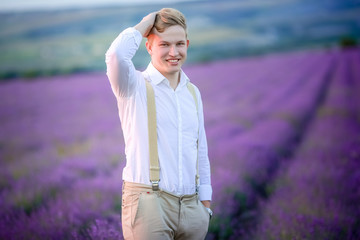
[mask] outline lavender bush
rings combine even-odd
[[[263,203],[261,220],[256,233],[251,237],[254,239],[359,239],[360,217],[359,197],[360,168],[360,124],[359,111],[360,107],[358,93],[360,89],[359,74],[355,66],[360,60],[358,52],[346,52],[337,57],[337,66],[334,70],[323,102],[318,108],[315,116],[304,138],[291,162],[279,174],[273,186],[276,190],[270,200]]]
[[[218,62],[186,67],[185,71],[202,92],[214,192],[213,206],[215,215],[211,222],[207,239],[354,239],[358,238],[360,192],[358,187],[360,179],[359,167],[360,93],[359,51],[355,49],[346,51],[326,51],[299,52]],[[0,159],[0,239],[121,239],[121,173],[125,162],[124,145],[115,101],[104,73],[56,77],[28,82],[18,80],[0,85]]]

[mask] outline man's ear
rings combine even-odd
[[[189,42],[190,44],[189,40],[186,41],[187,47],[189,47]]]
[[[145,44],[148,52],[150,55],[151,57],[152,53],[152,45],[149,40],[150,39],[148,39]]]

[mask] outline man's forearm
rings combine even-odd
[[[211,201],[207,200],[205,201],[201,201],[204,206],[208,208],[210,208],[211,204]]]
[[[129,28],[125,30],[115,39],[106,53],[107,76],[108,76],[113,91],[116,96],[130,96],[133,92],[134,88],[136,85],[135,71],[136,71],[131,59],[135,54],[141,42],[142,38],[139,32],[138,32],[132,28]]]

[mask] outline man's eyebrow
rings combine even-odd
[[[161,40],[160,42],[159,40],[159,44],[163,44],[164,43],[169,44],[172,42],[170,41]],[[187,41],[183,40],[178,40],[180,41],[174,41],[177,43],[184,43]]]

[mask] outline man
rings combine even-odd
[[[189,79],[181,68],[186,59],[189,43],[185,18],[182,13],[174,9],[165,8],[145,16],[139,24],[123,31],[113,42],[106,54],[107,74],[116,98],[125,141],[126,165],[123,171],[123,179],[122,226],[125,239],[205,239],[211,214],[210,205],[212,190],[210,176],[210,165],[207,153],[207,145],[204,127],[203,111],[200,93],[195,86],[191,94]],[[147,38],[146,47],[152,61],[143,73],[136,70],[131,60],[139,47],[143,37]],[[149,95],[151,88],[154,94],[156,113],[151,115]],[[157,164],[149,163],[154,155],[151,149],[156,149],[155,157]],[[149,124],[152,115],[156,118],[153,128]],[[150,146],[154,141],[148,140],[155,135],[155,147]],[[158,174],[158,179],[154,178],[154,172]],[[200,175],[198,187],[196,177]],[[151,134],[152,129],[156,134]]]

